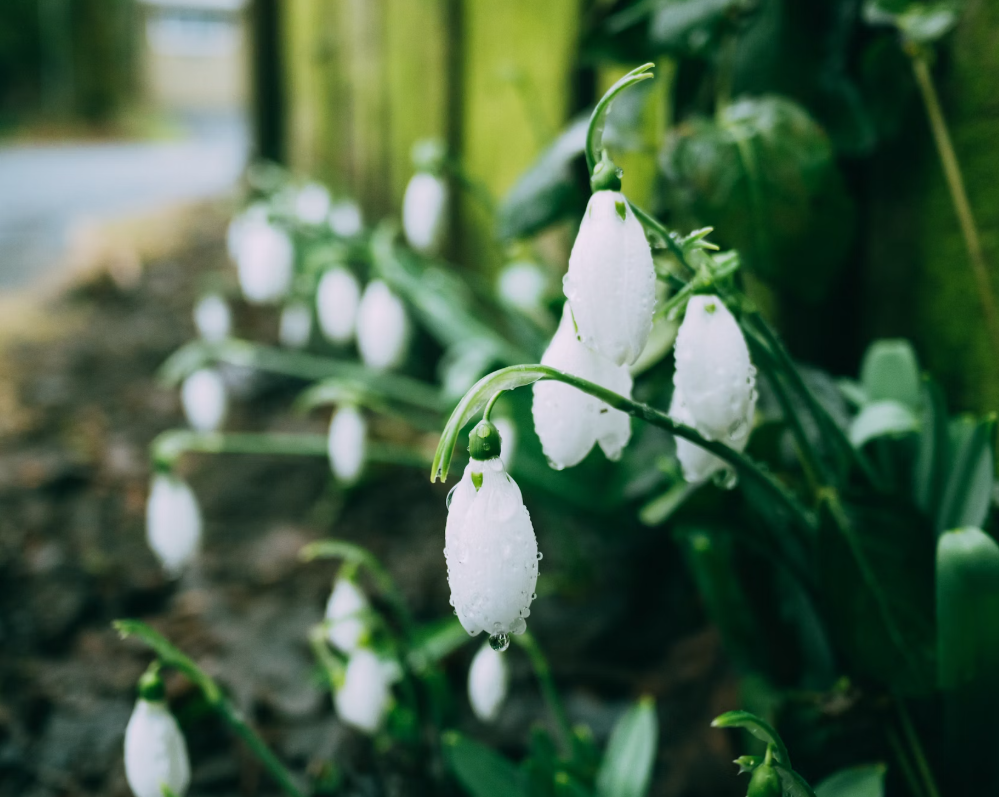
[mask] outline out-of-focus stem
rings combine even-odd
[[[529,659],[539,683],[540,690],[555,723],[560,743],[564,751],[568,752],[572,737],[572,731],[560,697],[555,686],[547,660],[536,641],[530,633],[525,631],[522,635],[515,635],[511,638],[523,648]]]

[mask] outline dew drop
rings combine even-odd
[[[455,484],[448,493],[446,499],[446,507],[448,510],[450,509],[454,494],[456,490],[459,485]]]
[[[540,562],[541,559],[543,559],[543,554],[542,552],[538,552],[537,554],[537,558]]]
[[[494,634],[489,637],[489,645],[494,651],[503,652],[507,650],[510,643],[510,639],[508,634]]]
[[[720,488],[728,490],[734,488],[737,483],[737,476],[734,470],[729,467],[715,473],[712,478],[714,483]]]

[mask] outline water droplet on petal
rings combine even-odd
[[[448,493],[446,499],[446,508],[449,510],[452,502],[454,493],[459,485],[455,484]]]
[[[510,642],[509,634],[494,634],[489,637],[489,645],[494,651],[503,652],[508,649]]]

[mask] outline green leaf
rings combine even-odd
[[[699,486],[680,481],[671,486],[668,490],[643,506],[639,511],[639,521],[644,525],[652,527],[660,525],[669,519],[673,514]]]
[[[948,452],[948,437],[946,409],[942,392],[938,384],[928,379],[923,382],[920,418],[920,438],[913,475],[913,491],[915,503],[928,517],[936,518],[946,478],[946,467]]]
[[[814,792],[806,781],[796,771],[776,763],[774,767],[781,781],[782,793],[782,797],[816,797]]]
[[[893,400],[882,400],[865,405],[851,423],[849,431],[850,442],[855,448],[860,448],[870,440],[885,436],[899,436],[917,432],[919,428],[919,421],[915,414],[906,405]]]
[[[658,723],[653,698],[643,697],[627,710],[614,726],[610,737],[605,755],[597,775],[596,790],[598,797],[644,797],[649,786],[658,744]]]
[[[651,16],[649,24],[649,39],[665,52],[680,55],[691,55],[708,46],[715,37],[719,29],[727,20],[732,9],[739,4],[737,0],[669,0],[660,3]],[[694,42],[703,42],[700,48]]]
[[[864,6],[864,19],[870,24],[891,24],[898,28],[906,40],[921,44],[931,44],[944,36],[956,25],[965,4],[962,0],[942,0],[935,2],[920,2],[916,0],[867,0]]]
[[[866,350],[861,367],[861,383],[870,402],[891,400],[902,404],[914,412],[920,408],[921,381],[918,363],[914,350],[909,342],[903,339],[887,339],[876,341]]]
[[[712,721],[711,726],[717,728],[742,728],[749,731],[752,735],[770,745],[774,747],[774,760],[779,764],[790,767],[790,759],[785,745],[777,732],[766,722],[750,712],[739,710],[734,710],[721,715]]]
[[[950,442],[946,478],[935,526],[937,535],[948,529],[968,526],[979,527],[984,526],[991,502],[995,475],[993,456],[995,417],[991,416],[981,420],[965,417],[952,421],[949,431]]]
[[[448,732],[442,736],[442,747],[446,765],[469,794],[474,797],[528,797],[518,769],[509,761],[489,748],[454,732]]]
[[[408,660],[413,670],[419,672],[427,668],[429,664],[438,662],[465,644],[471,639],[458,620],[453,616],[417,629],[410,646]]]
[[[816,797],[883,797],[886,768],[884,764],[873,764],[852,767],[841,770],[828,777],[816,786],[815,791]]]
[[[656,66],[650,62],[633,69],[613,84],[605,93],[598,102],[589,120],[584,149],[588,170],[592,174],[602,148],[603,131],[606,117],[615,98],[619,93],[640,82],[655,77],[650,71]]]

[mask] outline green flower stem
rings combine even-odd
[[[909,787],[913,797],[926,797],[923,787],[909,759],[902,742],[894,728],[888,726],[886,733],[889,744],[893,751],[900,770]]]
[[[629,200],[629,206],[647,233],[653,233],[684,267],[696,274],[697,272],[687,261],[686,256],[675,235],[652,215]]]
[[[931,769],[924,753],[923,748],[913,725],[907,709],[901,699],[896,696],[895,703],[904,736],[909,746],[922,780],[928,797],[941,797]]]
[[[534,638],[529,632],[525,631],[523,634],[511,636],[513,640],[524,650],[538,679],[540,690],[555,723],[560,745],[565,753],[569,753],[572,737],[572,730],[562,702],[555,685],[547,659]]]
[[[239,711],[223,694],[219,686],[187,656],[160,634],[143,622],[132,620],[119,620],[112,623],[123,639],[134,635],[155,652],[163,666],[172,667],[180,672],[198,687],[207,703],[226,723],[258,759],[273,779],[289,797],[305,797],[305,792],[300,789],[293,776],[247,722]]]
[[[909,55],[916,81],[919,87],[926,110],[933,137],[965,243],[991,339],[994,355],[999,355],[999,313],[985,261],[977,227],[967,194],[960,165],[956,155],[924,51],[916,46],[906,46],[906,50]]]
[[[599,154],[602,147],[602,140],[605,117],[614,98],[623,90],[645,79],[650,79],[655,76],[649,72],[655,65],[649,62],[631,71],[615,83],[603,96],[597,104],[591,116],[587,132],[584,150],[589,173],[592,175],[599,158]]]

